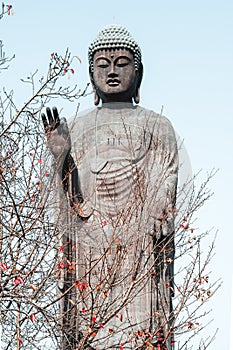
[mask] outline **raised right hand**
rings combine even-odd
[[[48,106],[46,109],[46,116],[43,112],[41,115],[45,131],[48,146],[51,152],[54,156],[56,160],[63,160],[71,150],[71,140],[68,126],[65,118],[60,118],[56,107],[53,107],[52,111]]]

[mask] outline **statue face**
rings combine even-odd
[[[137,76],[135,68],[134,57],[130,51],[126,50],[107,50],[103,51],[99,51],[94,54],[94,70],[93,75],[94,85],[96,89],[97,93],[102,100],[103,103],[108,102],[131,102],[134,95],[135,95],[136,85]]]

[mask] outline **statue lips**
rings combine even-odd
[[[116,79],[111,79],[113,78],[107,80],[107,84],[111,87],[115,87],[119,85],[120,84],[120,80]]]

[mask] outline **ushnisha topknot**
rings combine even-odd
[[[141,51],[138,45],[133,38],[129,32],[125,27],[118,25],[111,25],[103,28],[98,34],[95,40],[91,44],[88,51],[88,55],[89,65],[92,73],[93,71],[93,59],[95,52],[100,50],[111,49],[125,49],[129,50],[133,53],[134,57],[135,65],[135,69],[138,70],[141,63]]]

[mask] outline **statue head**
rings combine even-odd
[[[139,103],[139,90],[143,73],[143,66],[141,60],[141,50],[128,31],[123,27],[115,25],[112,25],[101,30],[96,38],[90,46],[88,52],[90,76],[94,91],[95,99],[95,105],[98,105],[101,99],[103,103],[110,102],[132,102]]]

